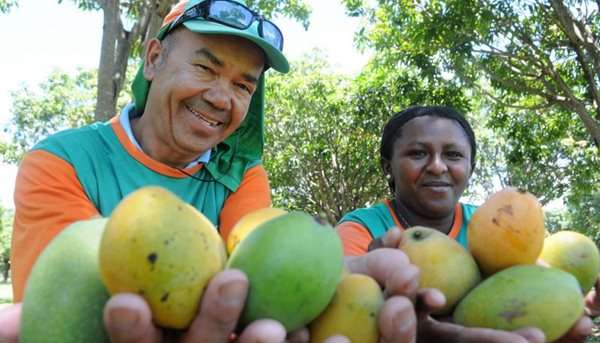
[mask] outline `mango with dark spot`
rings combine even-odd
[[[239,243],[230,257],[227,267],[242,270],[248,276],[250,283],[249,293],[240,321],[243,326],[257,319],[270,318],[280,321],[288,332],[303,327],[319,315],[330,301],[341,278],[343,266],[343,257],[341,240],[331,226],[327,224],[323,225],[306,213],[296,211],[276,217],[261,224]]]
[[[335,335],[343,335],[352,342],[371,343],[379,342],[378,316],[384,302],[383,293],[378,283],[372,278],[366,275],[358,274],[346,274],[341,281],[331,302],[325,310],[309,326],[311,343],[320,343]]]
[[[505,330],[514,330],[530,326],[536,327],[542,330],[546,337],[546,341],[553,341],[565,334],[584,312],[584,303],[578,282],[571,274],[555,268],[549,268],[536,265],[521,265],[511,267],[494,274],[482,282],[469,293],[458,305],[453,315],[454,322],[469,327],[481,327]]]
[[[101,281],[98,263],[98,250],[102,233],[107,221],[106,217],[76,222],[66,228],[54,238],[41,254],[34,265],[26,286],[22,310],[20,341],[25,342],[63,343],[78,342],[108,342],[108,337],[104,331],[103,308],[110,295]]]
[[[408,257],[410,262],[419,268],[419,288],[435,288],[441,291],[446,299],[445,305],[433,313],[441,315],[450,313],[456,304],[475,286],[480,282],[481,278],[477,264],[469,252],[455,240],[437,230],[421,226],[415,226],[403,231],[398,248],[402,250]]]
[[[224,268],[226,257],[224,244],[215,227],[204,215],[169,191],[163,188],[154,186],[141,188],[124,198],[113,211],[107,225],[100,247],[100,267],[102,278],[111,294],[122,292],[136,292],[144,297],[151,308],[154,321],[161,326],[179,329],[187,328],[195,316],[206,284],[215,274]]]
[[[542,208],[536,197],[529,193],[509,187],[492,194],[474,213],[468,225],[468,247],[483,274],[490,275],[505,268],[520,264],[531,264],[535,263],[542,249],[545,234],[544,223],[544,216]]]

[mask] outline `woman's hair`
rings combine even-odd
[[[384,128],[381,139],[380,152],[381,159],[390,160],[395,140],[400,137],[401,129],[408,121],[415,118],[425,116],[432,116],[450,119],[458,122],[463,129],[469,141],[471,148],[471,171],[475,170],[476,145],[474,132],[464,116],[455,109],[447,106],[413,106],[395,114],[387,123]]]

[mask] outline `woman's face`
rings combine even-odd
[[[392,175],[396,194],[396,199],[406,206],[408,210],[414,211],[419,215],[432,218],[439,218],[449,215],[466,187],[471,174],[471,148],[466,133],[457,121],[445,118],[433,116],[421,116],[408,121],[401,129],[400,135],[394,142],[390,161],[382,161],[384,171]]]

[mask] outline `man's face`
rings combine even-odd
[[[391,160],[383,165],[393,176],[396,194],[400,201],[421,215],[432,218],[439,218],[451,214],[457,202],[464,190],[471,174],[471,148],[466,134],[460,125],[454,120],[432,116],[425,116],[415,118],[407,122],[401,129],[401,134],[394,143]]]
[[[144,74],[151,83],[148,99],[144,113],[140,121],[144,122],[142,136],[138,138],[146,152],[163,163],[176,166],[186,164],[224,140],[239,127],[247,113],[252,96],[257,86],[257,82],[265,66],[265,58],[262,50],[248,40],[233,36],[196,34],[184,28],[172,32],[168,42],[151,41],[148,49]]]

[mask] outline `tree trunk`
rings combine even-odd
[[[123,30],[120,18],[119,0],[106,0],[101,3],[103,14],[103,33],[101,47],[100,61],[98,71],[97,100],[95,114],[95,121],[105,121],[113,115],[117,95],[116,90],[116,85],[113,78],[114,74],[116,61],[115,57],[116,49],[116,43]]]
[[[95,121],[106,121],[117,113],[116,104],[126,79],[126,72],[132,46],[137,43],[144,44],[148,38],[154,37],[160,27],[163,18],[169,11],[175,0],[145,0],[137,4],[139,8],[139,16],[130,31],[124,30],[121,18],[121,3],[117,0],[107,0],[101,2],[104,18],[100,63],[98,73],[98,93],[95,115]]]

